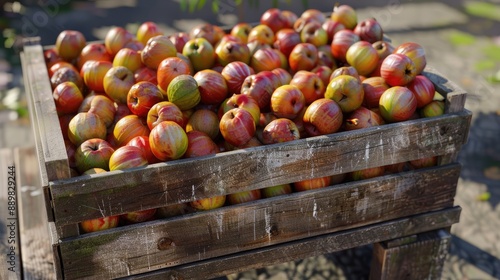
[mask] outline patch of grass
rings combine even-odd
[[[459,31],[453,31],[448,37],[449,42],[454,45],[470,45],[476,42],[476,38],[472,35],[471,34]]]
[[[490,60],[482,60],[477,62],[476,62],[474,66],[476,71],[482,71],[491,70],[495,68],[495,62]]]
[[[482,49],[483,54],[487,56],[489,59],[497,61],[500,61],[500,46],[491,44],[493,45],[491,45],[487,46]]]
[[[493,84],[495,84],[500,83],[500,71],[496,72],[496,74],[493,74],[487,77],[487,81]]]
[[[484,18],[500,21],[500,6],[490,3],[476,1],[474,2],[469,2],[465,3],[464,7],[466,12],[471,15]]]

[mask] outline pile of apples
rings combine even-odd
[[[409,42],[396,46],[385,40],[381,25],[373,18],[358,21],[356,11],[348,5],[336,5],[330,17],[315,9],[306,10],[299,16],[289,11],[272,8],[263,13],[259,24],[238,23],[227,33],[219,27],[208,23],[200,24],[188,33],[180,32],[166,36],[154,22],[144,22],[134,34],[121,27],[112,27],[102,42],[87,43],[81,31],[67,30],[60,33],[53,48],[44,51],[55,103],[73,176],[140,167],[155,163],[216,154],[225,151],[283,142],[304,138],[443,114],[444,102],[437,99],[433,83],[421,74],[426,65],[425,51],[420,44]],[[196,201],[187,204],[135,212],[83,222],[80,227],[86,232],[183,213],[192,209],[204,210],[292,192],[324,187],[347,180],[365,179],[409,168],[418,168],[437,164],[435,157],[417,161],[359,171],[345,175],[312,179],[285,185]]]

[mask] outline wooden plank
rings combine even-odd
[[[49,181],[45,164],[44,160],[43,149],[43,145],[40,134],[40,130],[38,124],[38,120],[37,113],[35,110],[35,104],[34,95],[32,91],[31,92],[31,87],[27,86],[25,89],[27,98],[27,102],[30,113],[29,116],[30,116],[31,126],[33,130],[34,139],[37,155],[41,186],[48,190]],[[53,221],[53,217],[52,208],[50,205],[50,197],[48,196],[49,192],[44,190],[46,201],[46,210],[49,221]],[[29,66],[23,51],[20,55],[23,71],[27,71]],[[23,75],[24,81],[27,85],[31,83],[30,79],[27,74]]]
[[[453,162],[457,162],[459,153],[459,151],[454,151],[456,152],[449,153],[442,156],[438,157],[438,165],[445,165]],[[468,141],[471,123],[471,119],[469,119],[468,128],[464,131],[463,132],[463,137],[465,140],[465,145]],[[465,109],[463,110],[468,112],[468,110]]]
[[[222,153],[212,156],[150,165],[144,168],[110,172],[51,182],[50,188],[53,201],[56,225],[62,225],[99,217],[115,215],[147,208],[154,208],[204,198],[298,181],[308,178],[334,175],[362,169],[459,151],[464,141],[462,135],[469,125],[470,113],[462,112],[456,114],[386,125],[358,131],[344,132],[290,142]]]
[[[17,199],[16,190],[17,186],[13,186],[11,182],[15,181],[17,177],[13,177],[14,180],[10,179],[9,167],[15,167],[13,153],[11,149],[0,149],[0,207],[0,279],[10,280],[17,279],[22,279],[22,266],[19,233],[18,209],[19,205]],[[9,206],[15,207],[15,209],[9,208]],[[17,170],[13,169],[15,173]]]
[[[319,235],[325,234],[441,209],[452,207],[460,168],[458,164],[385,176],[368,180],[343,184],[317,190],[260,200],[245,204],[225,207],[211,211],[194,213],[171,219],[160,220],[69,238],[60,242],[60,252],[63,257],[64,276],[69,279],[98,275],[105,278],[114,278],[187,263],[200,260]]]
[[[354,247],[366,245],[406,235],[416,234],[420,230],[427,231],[448,226],[459,221],[460,207],[456,207],[381,223],[339,232],[304,239],[300,241],[294,241],[239,253],[160,270],[135,276],[125,277],[124,279],[146,280],[175,279],[196,279],[202,276],[207,279],[218,277],[230,274],[301,259],[309,257],[344,250]]]
[[[64,178],[69,178],[69,167],[67,157],[55,107],[52,97],[52,92],[48,78],[46,67],[42,67],[45,63],[43,57],[43,50],[40,50],[39,39],[33,38],[29,38],[25,40],[25,46],[24,51],[20,55],[24,73],[24,78],[26,86],[26,92],[30,114],[30,118],[34,134],[35,145],[38,157],[39,167],[43,192],[45,201],[44,205],[48,221],[54,221],[54,216],[51,205],[50,191],[48,190],[49,181]],[[58,226],[58,230],[61,236],[75,236],[79,234],[78,225]],[[62,146],[59,144],[62,140]]]
[[[59,240],[59,235],[56,228],[54,224],[54,222],[49,222],[49,225],[48,225],[51,243],[52,245],[52,250],[54,261],[54,268],[55,274],[57,279],[63,279],[63,272],[61,256],[59,250],[59,246],[58,246],[60,239]]]
[[[53,265],[52,246],[47,224],[48,219],[45,211],[39,211],[45,208],[45,201],[39,173],[36,151],[33,147],[29,148],[21,148],[15,149],[14,154],[18,174],[19,220],[20,224],[21,252],[23,267],[23,279],[54,279],[55,277]]]
[[[40,185],[43,191],[44,204],[44,208],[38,210],[45,209],[47,219],[46,221],[46,227],[49,228],[50,236],[50,244],[57,244],[59,241],[59,237],[56,231],[55,232],[56,227],[49,227],[50,223],[54,220],[54,215],[52,209],[49,187],[49,178],[46,163],[45,165],[44,146],[48,143],[43,143],[41,134],[39,121],[43,123],[39,117],[40,109],[36,110],[37,107],[35,103],[39,98],[36,97],[33,86],[26,86],[25,88],[30,114],[29,114],[35,142],[36,153],[38,161],[38,167],[40,178]],[[30,64],[30,62],[26,57],[24,50],[20,55],[23,71],[26,72],[31,71],[34,66]],[[54,260],[53,266],[58,279],[61,279],[62,275],[61,271],[62,269],[60,260],[54,252],[53,256]],[[23,73],[23,77],[26,85],[32,85],[31,77],[27,73]],[[31,41],[27,40],[25,44],[39,45],[39,40]],[[75,230],[70,234],[73,236],[77,236],[79,231]],[[46,85],[44,92],[47,93]],[[35,52],[40,55],[39,50]],[[73,228],[78,228],[77,226],[73,225]],[[59,232],[64,232],[61,228]]]
[[[70,178],[70,173],[68,161],[63,138],[55,106],[52,95],[52,90],[48,76],[48,73],[44,59],[42,46],[31,39],[31,41],[26,41],[23,50],[23,74],[25,77],[27,94],[31,96],[33,104],[32,112],[37,117],[33,121],[33,125],[37,127],[41,143],[40,149],[42,153],[44,163],[46,168],[47,176],[49,181],[66,178]]]
[[[431,279],[440,279],[444,263],[451,241],[451,235],[444,230],[439,230],[430,232],[418,234],[416,242],[388,248],[384,242],[375,244],[374,249],[370,275],[370,279],[406,279],[410,280]]]
[[[432,81],[435,86],[437,92],[441,93],[445,98],[445,114],[453,113],[462,112],[464,109],[467,93],[455,83],[451,81],[446,78],[434,68],[430,66],[426,66],[426,67],[422,74]]]

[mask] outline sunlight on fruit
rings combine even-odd
[[[439,93],[437,92],[435,92],[433,100],[438,101],[444,101],[445,98]]]

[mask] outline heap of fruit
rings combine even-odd
[[[273,8],[266,11],[256,26],[240,22],[227,33],[219,27],[208,23],[198,25],[188,33],[181,32],[166,36],[154,22],[144,22],[134,34],[121,27],[114,27],[109,30],[103,43],[88,43],[79,31],[66,30],[60,33],[53,48],[44,53],[70,164],[75,176],[144,166],[155,163],[208,155],[230,150],[289,141],[347,130],[354,130],[417,118],[441,115],[444,108],[443,102],[435,99],[435,90],[431,81],[421,74],[426,65],[425,50],[417,43],[409,42],[396,46],[385,40],[381,25],[373,17],[359,22],[355,10],[347,5],[335,6],[330,17],[315,9],[308,9],[299,16],[292,12]],[[227,203],[226,196],[191,202],[190,207],[205,209],[291,192],[291,184],[260,190],[228,195]],[[169,213],[186,210],[183,205],[159,210],[155,209],[125,214],[120,219],[130,223],[151,219],[158,212]],[[340,181],[346,176],[318,178],[294,183],[292,188],[297,191],[326,186]],[[402,169],[401,165],[352,172],[348,177],[353,180],[367,178]],[[109,217],[82,223],[83,231],[89,231],[118,225],[119,217]],[[433,158],[411,164],[416,167],[436,164]]]

